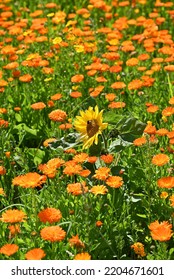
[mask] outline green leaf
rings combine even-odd
[[[19,131],[24,131],[35,136],[37,136],[37,130],[29,127],[24,123],[20,123],[22,124],[15,125],[14,128],[15,129],[17,129]]]
[[[148,217],[144,214],[137,214],[137,216],[145,219]]]
[[[43,159],[45,155],[45,151],[41,150],[42,149],[29,148],[28,151],[31,156],[32,157],[35,164],[36,165],[38,165],[43,162]]]
[[[18,113],[15,114],[15,120],[16,118],[17,122],[21,122],[22,120],[22,118],[20,114]]]
[[[108,123],[111,124],[117,124],[122,117],[122,115],[118,115],[117,113],[109,111],[109,112],[104,113],[103,116],[103,121]]]

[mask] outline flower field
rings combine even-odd
[[[63,0],[50,2],[46,0],[29,1],[11,0],[0,0],[0,162],[0,260],[168,260],[174,259],[174,98],[174,2],[161,1],[131,0],[127,1],[113,0]]]

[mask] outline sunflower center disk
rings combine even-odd
[[[86,131],[87,129],[87,134],[89,137],[90,138],[94,136],[98,131],[99,130],[99,126],[97,122],[97,120],[90,120],[86,122],[88,123],[87,124]]]

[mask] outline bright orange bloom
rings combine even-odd
[[[105,98],[109,101],[113,101],[116,97],[117,96],[113,93],[109,93],[105,95]]]
[[[70,93],[70,96],[74,98],[78,98],[82,96],[82,93],[77,91],[74,91]]]
[[[74,235],[76,236],[73,236],[68,240],[70,244],[70,246],[80,248],[84,248],[85,247],[84,243],[80,240],[78,235]]]
[[[126,104],[125,102],[118,102],[120,101],[116,102],[115,101],[111,102],[108,106],[108,108],[113,108],[111,109],[117,108],[115,109],[123,108],[127,105]]]
[[[160,198],[162,198],[166,199],[168,197],[168,193],[163,191],[162,193],[161,191]]]
[[[90,174],[92,172],[88,169],[84,169],[78,174],[83,177],[88,177]]]
[[[170,176],[166,177],[163,177],[157,180],[157,183],[158,187],[163,188],[173,188],[174,186],[174,177]]]
[[[7,122],[9,121],[6,121],[0,118],[0,128],[3,127],[3,128],[7,128],[9,123]]]
[[[79,83],[79,82],[83,81],[84,77],[84,75],[80,74],[76,74],[78,75],[73,75],[75,76],[71,77],[71,82],[75,83]]]
[[[162,110],[162,115],[167,117],[173,115],[174,113],[174,107],[168,107]]]
[[[121,177],[119,176],[109,176],[106,181],[106,184],[111,187],[114,188],[118,188],[122,186],[123,185],[123,181]]]
[[[61,93],[57,93],[57,94],[51,96],[51,100],[55,100],[54,101],[58,100],[62,98],[62,94]]]
[[[45,108],[47,106],[42,102],[39,102],[32,104],[31,107],[33,110],[41,110]]]
[[[83,253],[79,253],[75,255],[74,260],[91,260],[91,255],[88,254],[90,253],[84,252]]]
[[[127,60],[126,63],[127,66],[136,66],[139,62],[140,61],[136,58],[131,58]]]
[[[55,138],[50,138],[46,139],[43,143],[43,146],[46,147],[50,146],[48,145],[50,144],[57,141],[57,139]]]
[[[24,222],[27,217],[25,213],[21,210],[15,209],[10,209],[6,210],[2,215],[2,218],[0,218],[1,221],[7,223],[13,223]]]
[[[169,104],[174,105],[174,96],[170,98],[169,103]]]
[[[166,65],[168,66],[164,66],[164,70],[171,72],[174,72],[174,65]]]
[[[0,175],[5,175],[6,174],[6,170],[5,167],[4,167],[0,165]]]
[[[57,242],[61,241],[65,238],[66,234],[66,232],[59,226],[48,226],[41,229],[40,234],[42,239],[53,242]]]
[[[88,157],[88,154],[86,153],[80,153],[76,155],[73,157],[73,160],[77,163],[82,163],[86,161],[87,161]]]
[[[0,195],[5,196],[5,192],[4,192],[3,188],[0,188]]]
[[[48,115],[51,120],[55,122],[61,122],[65,121],[65,120],[67,116],[66,112],[59,109],[53,111]]]
[[[142,257],[146,256],[146,254],[144,250],[144,246],[141,242],[137,242],[132,245],[131,246],[131,247],[137,255],[141,256]]]
[[[174,207],[174,195],[171,195],[169,199],[171,202],[170,206]]]
[[[64,164],[64,160],[63,160],[59,158],[54,158],[50,160],[45,164],[39,164],[38,169],[44,174],[50,178],[54,178],[56,175],[58,167],[59,168]]]
[[[32,80],[32,76],[30,74],[26,74],[24,75],[19,77],[19,80],[22,82],[30,82]]]
[[[153,106],[149,106],[147,109],[147,112],[152,113],[154,113],[158,111],[159,109],[160,108],[156,105],[151,105]]]
[[[167,241],[171,239],[169,238],[171,238],[173,234],[172,229],[172,223],[171,225],[168,221],[164,221],[160,223],[158,221],[154,221],[156,222],[153,222],[148,226],[151,232],[151,235],[154,240],[163,241]]]
[[[14,244],[7,244],[3,245],[0,249],[0,253],[6,255],[6,256],[10,256],[14,254],[18,251],[19,248],[18,245]]]
[[[55,208],[46,208],[44,209],[38,213],[38,216],[41,222],[45,223],[48,222],[51,224],[55,222],[59,222],[61,220],[62,216],[62,214],[60,210]]]
[[[150,134],[149,135],[157,133],[156,132],[156,127],[154,126],[150,123],[148,123],[144,130],[144,133]]]
[[[174,130],[170,131],[167,133],[167,136],[169,139],[174,138]]]
[[[157,136],[158,135],[161,136],[168,135],[166,134],[170,131],[166,130],[168,129],[162,128],[156,131]]]
[[[159,166],[162,166],[169,162],[170,159],[167,155],[163,154],[158,154],[154,156],[153,156],[152,160],[152,164]]]
[[[63,173],[67,175],[72,176],[76,174],[80,174],[80,173],[82,170],[82,166],[78,164],[77,164],[73,161],[69,162],[70,163],[66,162],[66,167],[64,168]]]
[[[46,256],[46,255],[43,249],[39,248],[35,248],[31,250],[30,250],[25,254],[25,258],[28,260],[40,260]]]
[[[145,137],[143,136],[139,138],[138,138],[133,141],[134,146],[141,146],[145,144],[146,144],[147,141]]]
[[[10,238],[14,237],[16,234],[20,233],[20,225],[19,224],[15,224],[13,225],[9,225],[8,228],[10,232],[9,237]]]
[[[122,89],[126,87],[126,84],[123,82],[116,82],[112,84],[111,87],[111,88],[116,89]]]
[[[11,70],[17,68],[19,65],[19,63],[17,62],[11,62],[6,65],[2,67],[5,69]]]
[[[107,190],[106,186],[102,185],[95,185],[97,186],[93,186],[90,190],[90,192],[94,194],[95,195],[102,194],[103,195],[107,193],[108,192],[108,188]]]
[[[142,88],[143,84],[143,82],[141,80],[137,79],[133,80],[128,84],[128,89],[131,90],[136,90]]]
[[[100,156],[101,159],[107,164],[108,164],[112,163],[114,159],[113,155],[109,154],[104,154]]]
[[[35,172],[29,172],[29,173],[22,175],[20,175],[16,177],[12,180],[12,184],[15,185],[20,186],[24,188],[30,188],[41,187],[41,185],[45,183],[47,178],[45,175],[41,175]]]
[[[63,130],[67,130],[71,128],[72,128],[72,124],[70,123],[64,123],[59,125],[59,129]]]
[[[73,195],[77,196],[78,195],[84,194],[84,193],[88,192],[88,187],[87,187],[85,182],[80,182],[82,183],[74,183],[68,184],[67,188],[67,192],[72,194]]]
[[[96,170],[95,171],[95,175],[92,176],[96,179],[105,181],[108,177],[109,176],[110,168],[106,167],[100,167]]]
[[[96,220],[96,225],[97,227],[101,227],[103,224],[103,222],[99,220],[97,222]]]
[[[97,161],[97,157],[95,156],[89,156],[87,160],[89,163],[93,164]]]

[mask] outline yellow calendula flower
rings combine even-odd
[[[97,107],[96,105],[94,110],[92,107],[90,107],[85,111],[80,111],[80,116],[77,116],[75,121],[74,123],[75,129],[79,132],[81,136],[81,140],[83,141],[84,145],[83,144],[83,149],[85,149],[89,148],[94,142],[97,146],[98,142],[98,135],[101,134],[104,129],[106,129],[108,124],[107,123],[103,123],[103,117],[102,119],[103,110],[99,112],[98,105]]]

